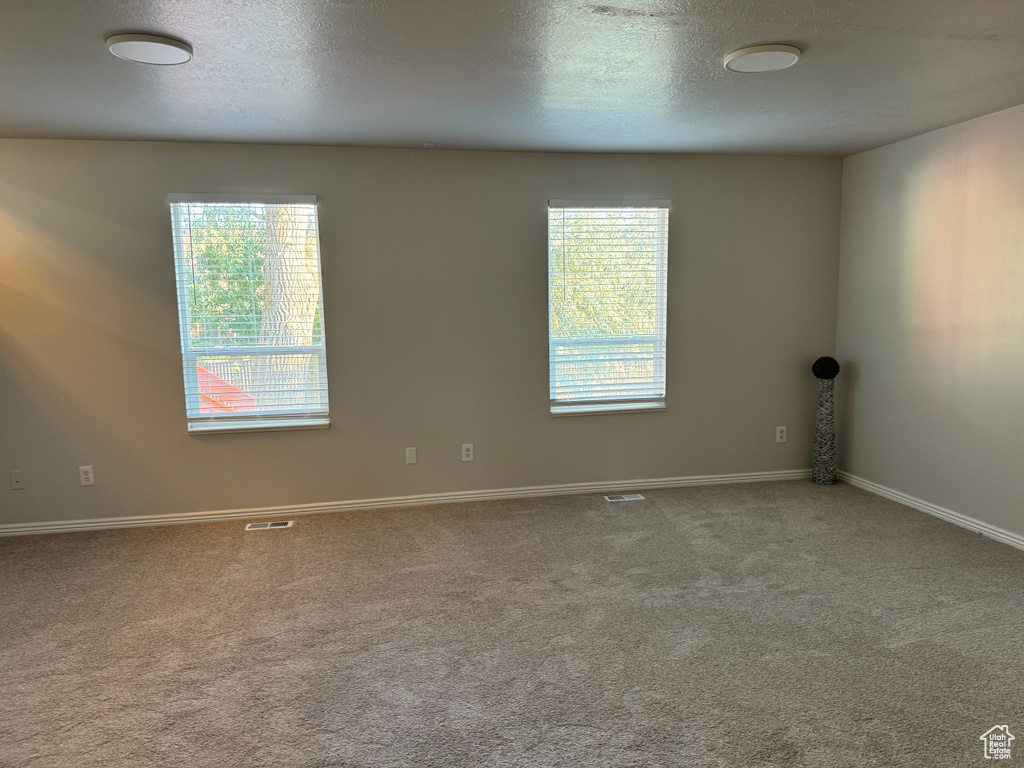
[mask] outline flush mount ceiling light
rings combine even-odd
[[[727,55],[724,60],[725,68],[731,71],[742,73],[757,73],[781,70],[791,66],[797,62],[801,54],[801,50],[795,46],[782,44],[765,44],[746,48],[735,51]]]
[[[113,35],[106,40],[109,51],[117,57],[134,62],[161,65],[173,65],[187,63],[192,57],[192,47],[183,41],[162,36],[134,33]]]

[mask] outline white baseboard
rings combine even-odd
[[[839,474],[841,479],[852,485],[947,521],[961,527],[981,534],[1024,551],[1024,536],[1012,532],[965,515],[881,485],[841,470]]]
[[[615,492],[649,489],[806,479],[810,476],[810,469],[734,474],[566,484],[487,490],[440,493],[286,506],[159,515],[9,524],[0,524],[0,536],[52,533],[221,521],[237,519],[290,516],[381,508],[426,505],[446,503],[546,496]]]

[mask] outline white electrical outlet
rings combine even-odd
[[[12,490],[19,490],[25,488],[25,484],[22,470],[10,471],[10,486]]]
[[[787,426],[778,426],[776,429],[776,443],[785,443],[787,440]]]
[[[405,449],[405,464],[417,464],[417,449],[414,447],[409,447]]]
[[[473,444],[463,444],[462,447],[461,459],[463,462],[472,461],[474,460],[474,448]]]
[[[95,480],[93,468],[90,464],[90,466],[79,466],[80,481],[80,485],[85,486],[90,486],[95,485]]]

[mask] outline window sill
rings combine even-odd
[[[640,403],[611,403],[591,404],[557,405],[551,406],[550,415],[554,417],[608,414],[659,411],[666,410],[665,401],[651,401]]]
[[[266,419],[240,420],[233,422],[197,422],[188,424],[188,433],[192,435],[276,431],[318,429],[328,428],[330,424],[329,418],[304,418],[302,419],[290,419],[270,420]]]

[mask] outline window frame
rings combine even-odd
[[[573,416],[665,411],[667,403],[668,251],[668,241],[670,233],[669,220],[671,209],[671,201],[667,199],[635,198],[601,198],[595,199],[576,198],[572,199],[549,199],[546,207],[548,283],[548,300],[549,416],[558,418]],[[664,212],[664,243],[662,247],[663,275],[656,288],[656,297],[664,330],[660,340],[657,334],[632,337],[613,337],[620,339],[634,338],[638,340],[654,339],[660,342],[663,352],[661,356],[654,359],[654,381],[661,380],[661,396],[580,401],[559,401],[552,398],[554,366],[552,351],[556,340],[551,333],[551,214],[552,210],[566,208],[589,209],[602,209],[655,208]],[[592,339],[581,338],[576,341],[583,346],[589,343],[600,344],[604,340],[600,337]]]
[[[318,201],[316,195],[278,194],[236,194],[172,193],[167,196],[171,217],[175,281],[178,303],[178,321],[182,359],[187,431],[191,435],[290,430],[321,429],[330,427],[325,318]],[[320,344],[289,346],[225,346],[198,348],[186,347],[188,334],[186,329],[191,328],[191,304],[186,285],[180,278],[179,267],[184,259],[177,236],[181,228],[181,204],[211,204],[262,205],[279,205],[296,204],[313,206],[316,230],[319,306],[321,313]],[[316,412],[268,411],[257,414],[200,415],[198,376],[199,357],[224,354],[225,358],[234,355],[253,357],[263,355],[315,355],[323,362],[325,407]]]

